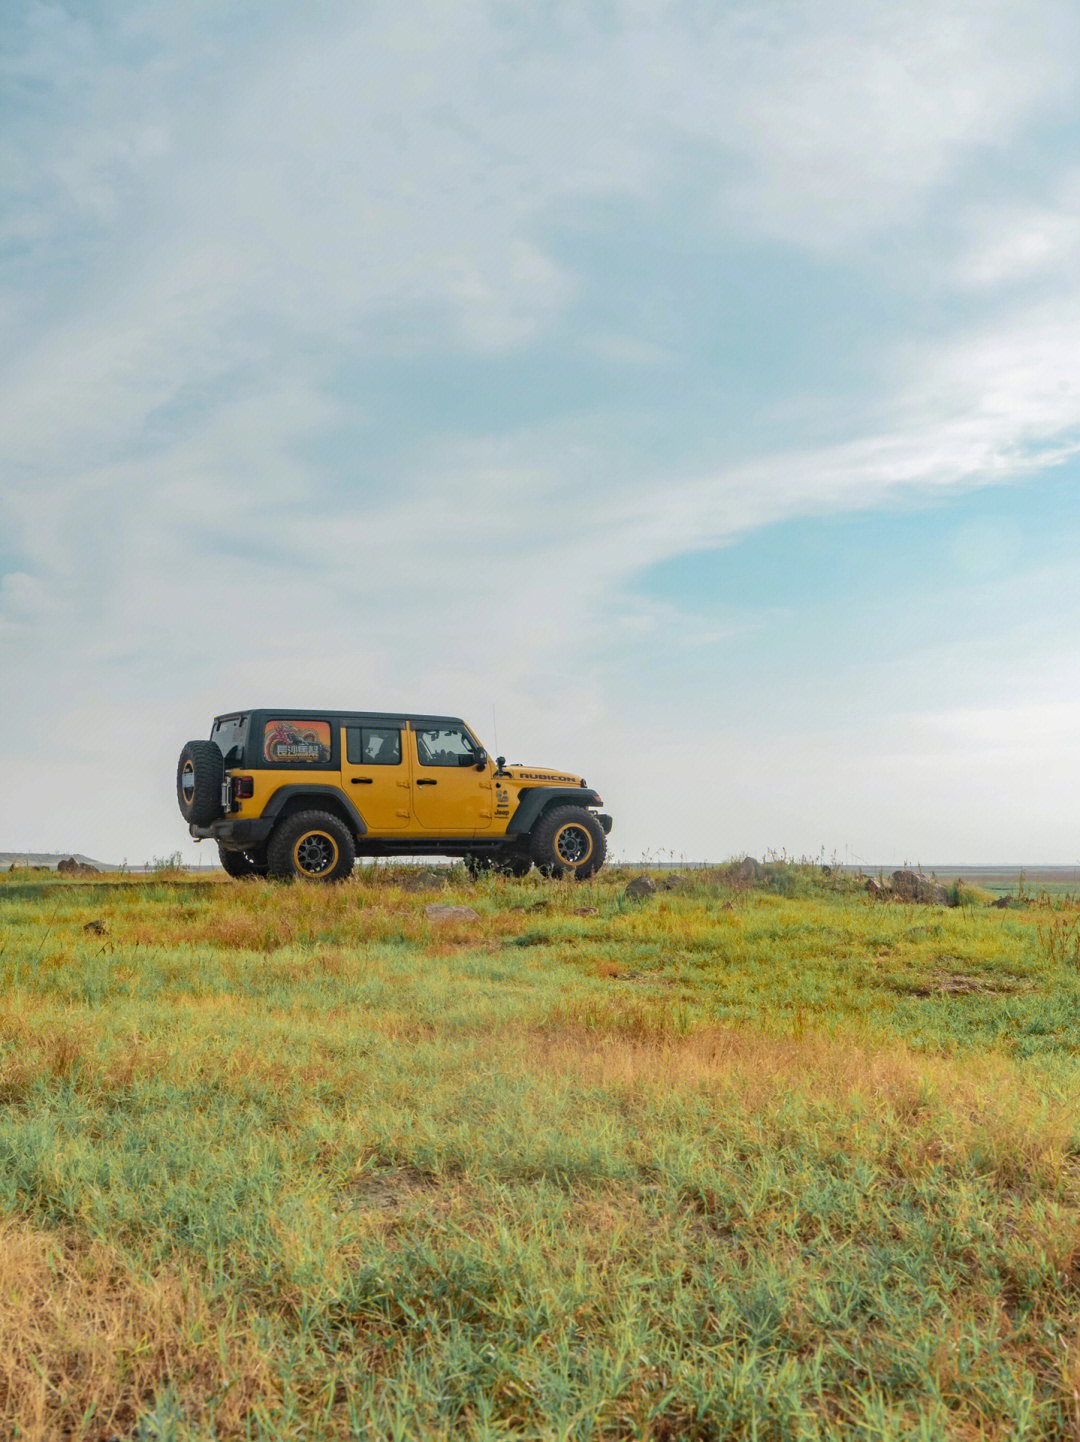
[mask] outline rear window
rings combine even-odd
[[[261,753],[264,763],[272,767],[308,766],[312,767],[327,766],[331,763],[332,745],[331,724],[329,720],[296,720],[283,718],[268,721],[264,724]]]
[[[244,752],[246,744],[249,718],[243,715],[235,715],[215,719],[210,740],[215,742],[223,754],[226,767],[244,765]]]

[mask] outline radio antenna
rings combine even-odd
[[[495,754],[499,755],[496,715],[496,707],[494,701],[491,708],[492,712],[492,730]]]

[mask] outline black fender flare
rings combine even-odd
[[[359,837],[367,833],[368,828],[351,800],[337,787],[330,785],[306,784],[289,784],[281,787],[273,793],[261,814],[261,819],[275,821],[287,807],[292,812],[294,800],[310,801],[314,807],[341,816],[353,830],[355,836]]]
[[[518,806],[506,828],[506,835],[529,834],[542,813],[552,804],[570,804],[585,809],[603,804],[600,797],[592,788],[538,787],[523,793]]]

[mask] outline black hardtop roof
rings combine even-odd
[[[376,725],[380,724],[401,725],[408,723],[426,725],[466,725],[462,718],[450,716],[380,711],[356,711],[333,708],[316,709],[274,707],[270,709],[261,707],[224,713],[214,717],[214,723],[251,717],[278,717],[285,720],[329,720],[339,724]]]

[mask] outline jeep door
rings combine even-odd
[[[403,747],[402,731],[400,725],[347,726],[343,728],[341,751],[342,787],[362,817],[370,834],[375,836],[408,828],[410,821],[410,787],[409,766]]]
[[[413,773],[413,811],[424,832],[446,836],[466,837],[492,828],[493,790],[490,762],[477,770],[478,745],[463,725],[451,723],[411,723],[408,733]]]

